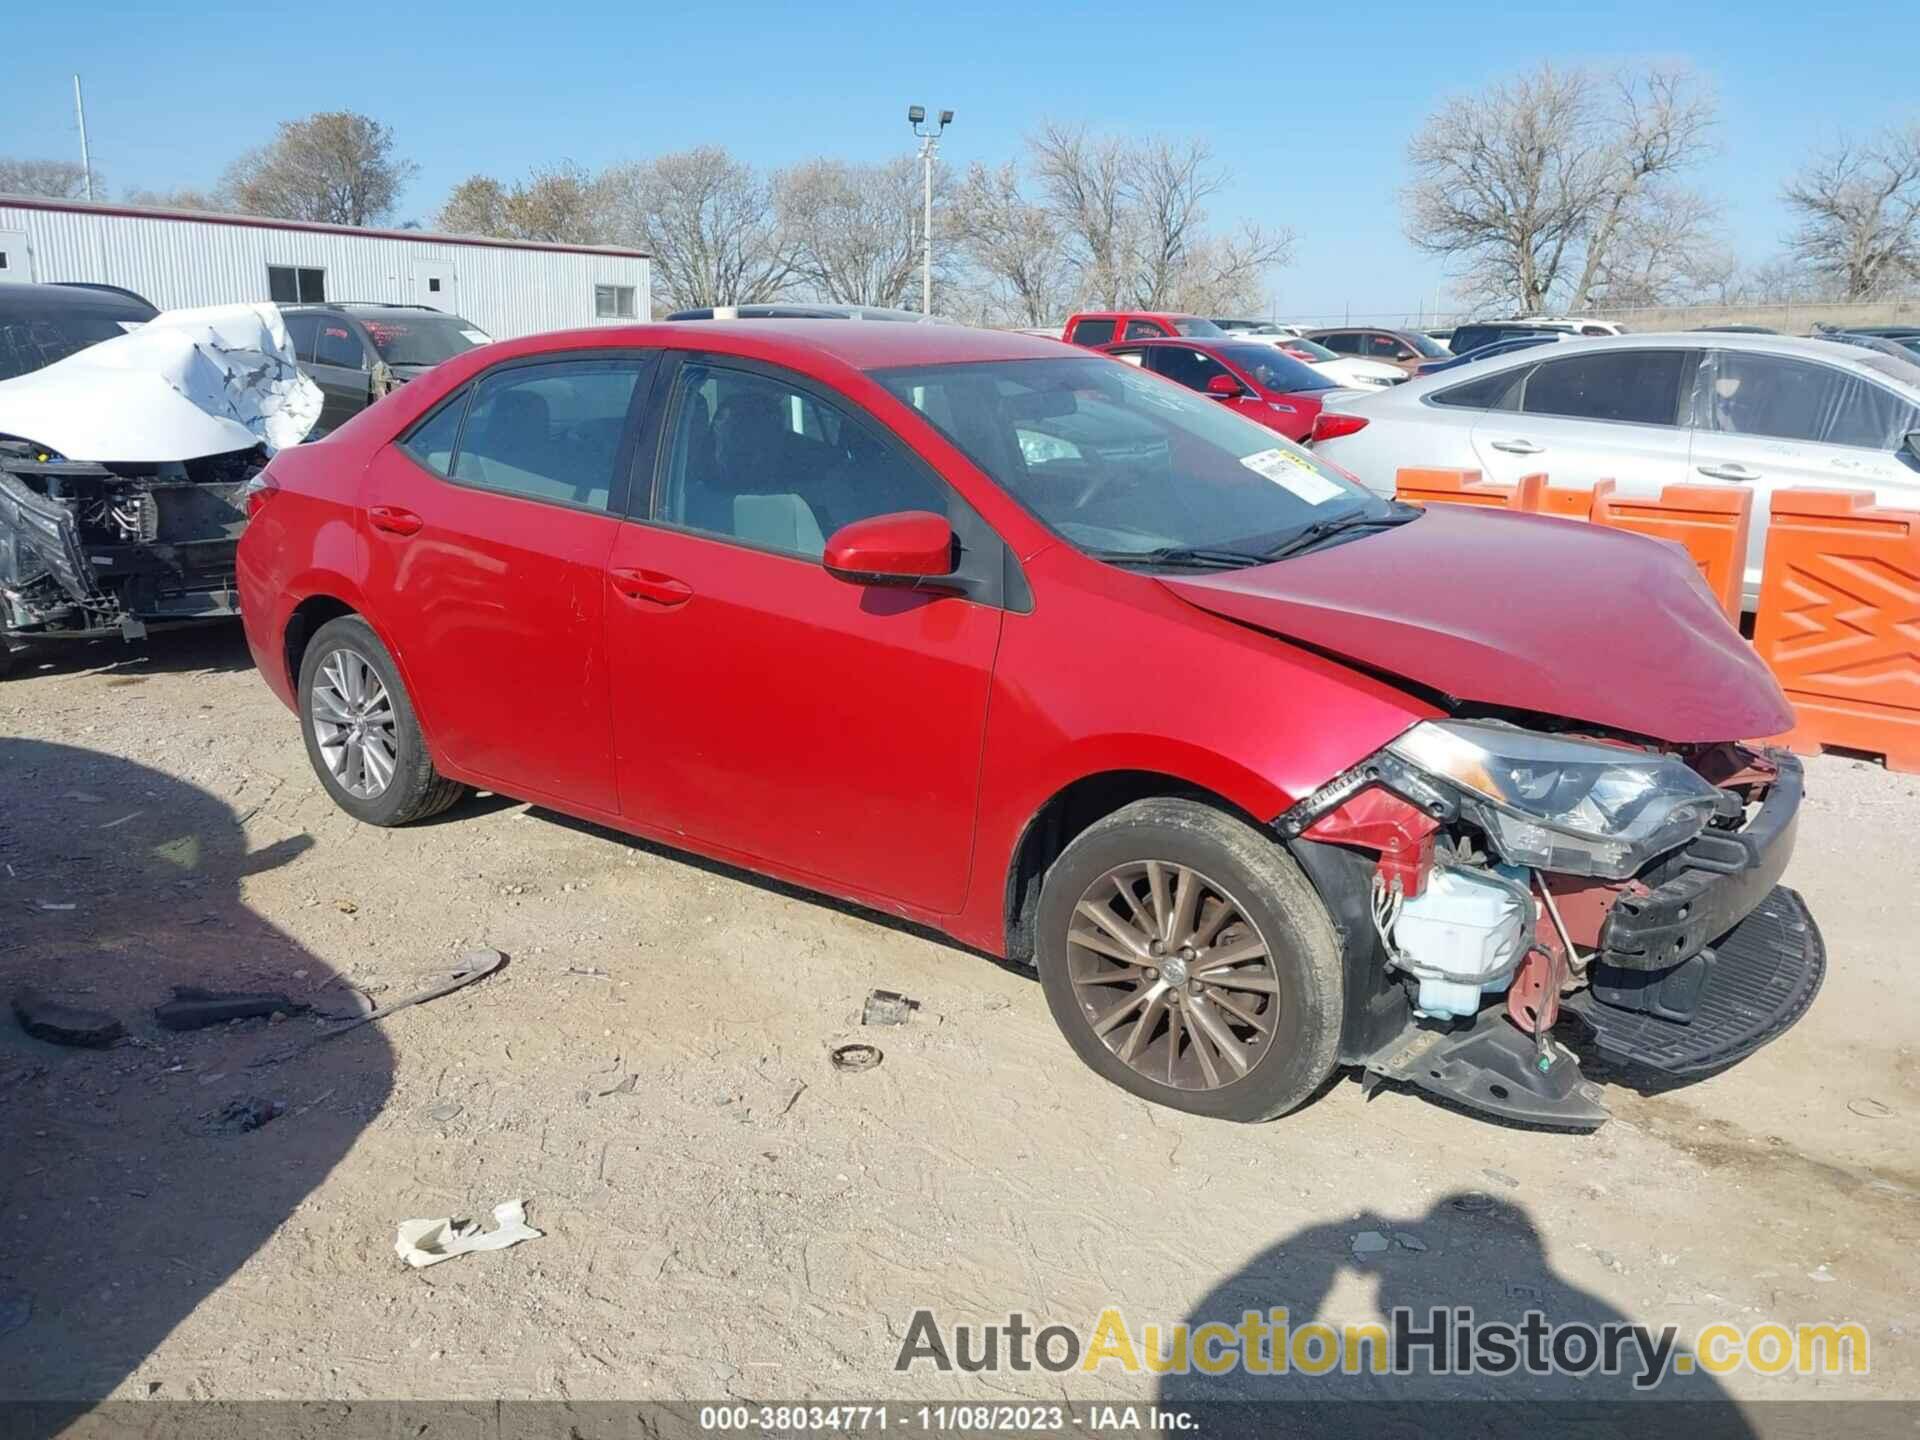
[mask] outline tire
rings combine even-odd
[[[1276,1118],[1309,1099],[1335,1069],[1344,1011],[1344,982],[1336,928],[1311,883],[1279,844],[1247,824],[1195,800],[1161,798],[1136,801],[1089,827],[1066,847],[1043,881],[1036,926],[1036,961],[1050,1009],[1075,1052],[1095,1071],[1142,1099],[1200,1115],[1248,1123]],[[1080,907],[1083,900],[1132,937],[1118,936]],[[1167,933],[1191,942],[1178,951],[1167,948]],[[1123,886],[1137,897],[1131,917]],[[1095,1028],[1100,1020],[1109,1022],[1106,1039]]]
[[[328,622],[314,634],[303,655],[298,686],[299,714],[310,763],[330,796],[343,810],[365,823],[385,827],[401,826],[442,812],[465,794],[465,785],[440,776],[433,766],[418,721],[391,654],[364,619],[350,614]],[[373,674],[387,703],[376,707],[369,718],[383,723],[368,727],[385,733],[381,753],[391,748],[390,772],[378,790],[372,792],[368,762],[363,762],[357,778],[350,759],[345,774],[336,774],[319,731],[315,705],[316,687],[324,692],[323,705],[330,706],[344,698],[337,678],[343,673],[360,674],[351,664],[355,659]],[[373,693],[364,683],[359,688],[363,694]]]

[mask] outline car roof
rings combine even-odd
[[[1567,336],[1555,346],[1556,357],[1576,351],[1688,348],[1757,353],[1804,359],[1864,371],[1881,380],[1892,380],[1920,388],[1915,381],[1901,382],[1900,378],[1863,361],[1879,352],[1839,342],[1820,339],[1728,332],[1709,335],[1699,331],[1647,332],[1616,336]],[[1483,374],[1540,363],[1543,359],[1532,346],[1503,355],[1487,357],[1481,362]],[[1418,379],[1395,390],[1408,390],[1413,384],[1423,387],[1415,393],[1425,393],[1424,381],[1458,382],[1466,366]]]
[[[606,326],[546,333],[509,343],[516,352],[527,354],[578,347],[655,346],[748,355],[803,364],[808,356],[824,356],[858,370],[1025,359],[1060,359],[1094,351],[1064,349],[1060,341],[1049,337],[955,325],[879,324],[861,320],[811,319],[666,322],[625,326]]]
[[[15,309],[86,311],[151,318],[160,312],[151,303],[129,291],[85,284],[0,282],[0,306],[11,300]]]

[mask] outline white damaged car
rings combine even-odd
[[[23,643],[117,635],[137,639],[150,627],[236,616],[233,550],[246,521],[245,488],[275,451],[303,440],[320,416],[322,393],[298,368],[280,313],[271,305],[243,305],[165,312],[130,333],[100,342],[36,371],[0,383],[0,674]]]

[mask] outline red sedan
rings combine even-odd
[[[1122,342],[1100,347],[1102,351],[1147,369],[1208,396],[1295,442],[1310,440],[1325,394],[1338,388],[1337,383],[1272,345],[1242,340],[1200,340],[1167,338]]]
[[[1024,336],[949,327],[818,321],[634,326],[533,336],[456,356],[317,442],[281,452],[252,487],[238,564],[247,638],[264,679],[297,715],[319,783],[358,820],[392,826],[444,811],[470,787],[503,793],[862,903],[1036,966],[1054,1016],[1083,1060],[1138,1096],[1211,1116],[1259,1120],[1302,1103],[1343,1063],[1504,1115],[1579,1126],[1605,1117],[1553,1025],[1576,1012],[1603,1053],[1684,1073],[1721,1066],[1789,1026],[1810,1002],[1824,966],[1817,929],[1780,878],[1801,793],[1794,760],[1741,743],[1791,724],[1781,692],[1673,546],[1571,521],[1383,501],[1223,406],[1107,357]]]

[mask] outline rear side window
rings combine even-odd
[[[1861,376],[1829,366],[1761,354],[1725,350],[1717,355],[1710,385],[1702,375],[1702,393],[1695,396],[1695,425],[1719,432],[1884,450],[1895,448],[1908,431],[1920,426],[1920,411],[1890,391]]]
[[[1528,371],[1526,365],[1488,375],[1439,391],[1430,397],[1433,404],[1457,408],[1496,411],[1517,411],[1522,382]]]
[[[1163,336],[1166,332],[1158,322],[1142,320],[1132,320],[1127,322],[1123,338],[1131,340],[1157,338]]]
[[[1359,353],[1361,345],[1361,336],[1350,332],[1325,334],[1315,337],[1321,344],[1339,354],[1346,355],[1354,355]]]
[[[428,466],[458,482],[527,498],[608,510],[634,389],[651,360],[621,358],[554,362],[497,370],[471,385],[463,424],[453,418],[462,408],[457,401],[436,412],[407,436],[403,447]]]
[[[1672,425],[1676,423],[1681,379],[1691,353],[1683,350],[1633,350],[1576,356],[1543,362],[1533,370],[1525,389],[1522,409],[1529,414],[1650,425]]]
[[[1073,338],[1074,343],[1089,346],[1096,346],[1108,343],[1114,338],[1115,321],[1111,318],[1097,319],[1090,318],[1081,321],[1074,329]]]
[[[286,324],[297,361],[314,362],[316,343],[320,326],[320,316],[309,313],[286,316]]]

